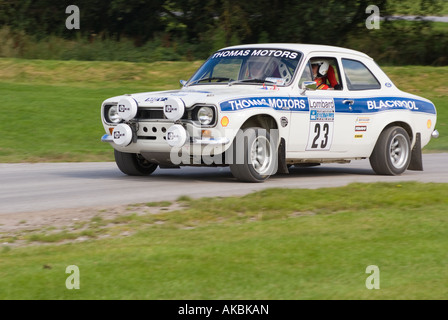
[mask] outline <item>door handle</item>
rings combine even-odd
[[[344,101],[343,99],[343,104],[348,104],[349,106],[349,110],[352,111],[352,105],[354,104],[354,100],[349,99],[345,99]]]

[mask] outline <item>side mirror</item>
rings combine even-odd
[[[301,94],[303,94],[308,90],[315,90],[317,89],[317,85],[315,81],[304,81],[302,84],[301,88],[302,90]]]
[[[187,82],[186,80],[180,80],[180,83],[183,88]]]

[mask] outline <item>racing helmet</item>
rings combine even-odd
[[[311,65],[318,65],[318,76],[320,77],[324,77],[327,73],[329,68],[329,64],[327,61],[321,60],[316,60],[311,62]]]

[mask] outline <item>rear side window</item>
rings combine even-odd
[[[358,61],[349,59],[342,59],[342,62],[344,69],[347,86],[349,90],[365,90],[380,89],[381,85],[375,77],[366,66],[362,63]]]

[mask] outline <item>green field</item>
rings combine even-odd
[[[179,202],[184,208],[173,212],[150,213],[154,204],[145,204],[149,213],[136,216],[131,213],[136,209],[129,206],[129,218],[121,220],[122,224],[102,225],[112,235],[114,229],[135,231],[133,235],[96,240],[96,230],[88,241],[36,246],[32,239],[27,247],[4,247],[0,252],[0,299],[258,299],[445,299],[448,295],[447,249],[448,244],[447,229],[448,184],[393,183],[353,184],[346,187],[311,190],[271,189],[240,197],[191,200],[185,197]],[[80,273],[80,290],[68,290],[64,284],[68,276],[65,272],[68,265],[77,265]],[[380,289],[367,290],[365,283],[368,276],[365,269],[371,265],[378,266],[380,273]]]
[[[101,62],[50,61],[36,60],[0,59],[0,93],[5,103],[1,109],[8,112],[7,119],[0,127],[0,132],[5,138],[0,145],[0,162],[75,161],[112,161],[113,157],[109,146],[100,142],[100,137],[104,134],[99,112],[102,101],[111,96],[144,91],[173,89],[179,86],[179,79],[185,79],[198,67],[199,63],[159,63],[147,64],[116,62],[107,63]]]
[[[175,89],[180,87],[179,79],[188,79],[202,62],[165,62],[149,63],[64,61],[0,59],[0,93],[3,103],[4,120],[0,127],[1,142],[0,147],[0,162],[77,161],[113,161],[112,150],[109,145],[100,142],[103,131],[99,113],[101,103],[104,99],[121,94],[149,91]],[[440,139],[431,141],[425,150],[448,150],[448,88],[443,82],[448,76],[448,67],[431,67],[409,66],[407,67],[385,67],[384,69],[402,90],[408,91],[430,99],[434,102],[438,110],[438,122],[437,127],[441,134]]]

